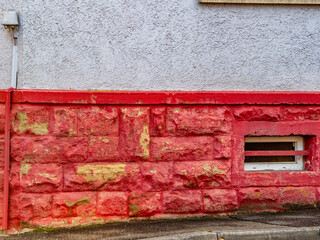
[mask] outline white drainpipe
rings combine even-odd
[[[5,28],[9,29],[10,32],[12,32],[13,39],[13,43],[12,62],[12,68],[11,87],[13,88],[17,88],[18,65],[18,39],[19,21],[19,17],[17,12],[12,11],[8,11],[4,13],[3,18],[2,24]]]
[[[16,89],[17,88],[18,74],[18,36],[17,36],[18,34],[16,30],[13,30],[13,43],[12,60],[12,72],[11,83],[11,87]]]

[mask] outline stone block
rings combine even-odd
[[[102,136],[111,135],[118,136],[118,109],[109,107],[101,107],[93,106],[95,107],[83,108],[79,109],[78,116],[78,128],[79,134],[86,135],[91,135]]]
[[[269,187],[265,188],[243,188],[238,191],[238,197],[240,206],[239,206],[241,210],[252,210],[252,209],[256,210],[271,209],[278,208],[278,198],[279,196],[278,189],[273,187]]]
[[[319,121],[320,119],[320,109],[319,107],[309,106],[286,106],[283,110],[282,115],[282,119],[286,121],[295,121],[312,120]]]
[[[67,108],[59,109],[61,108],[57,108],[55,109],[54,110],[54,114],[53,131],[54,135],[59,136],[67,136],[71,137],[77,135],[77,109]]]
[[[65,137],[59,139],[59,145],[61,150],[61,154],[64,162],[82,162],[87,161],[87,157],[89,144],[89,141],[87,137]]]
[[[279,182],[281,186],[294,186],[298,187],[303,186],[319,186],[320,178],[320,173],[317,171],[287,171],[289,172],[284,172],[280,175],[279,176]]]
[[[216,161],[194,162],[187,162],[175,163],[174,168],[174,189],[206,188],[214,188],[227,187],[231,185],[230,176],[230,165],[229,161],[224,161],[214,160]]]
[[[18,134],[46,135],[50,133],[49,129],[50,115],[51,110],[47,107],[37,106],[26,106],[22,107],[20,106],[13,109],[12,112],[12,132]]]
[[[24,163],[19,165],[19,175],[15,177],[20,177],[20,185],[23,191],[26,192],[43,193],[60,191],[62,188],[62,180],[63,170],[61,166],[57,164],[34,164]]]
[[[167,213],[194,213],[202,211],[203,207],[202,200],[201,191],[195,190],[193,191],[183,191],[167,192],[163,193],[163,200],[164,212]]]
[[[244,186],[248,187],[263,186],[278,186],[279,184],[279,177],[284,173],[282,172],[279,176],[279,172],[275,171],[265,172],[257,172],[251,171],[253,172],[243,172],[237,178],[233,178],[238,180],[233,181],[232,184],[235,186]]]
[[[54,163],[61,162],[61,156],[60,151],[59,140],[55,138],[50,136],[36,137],[24,137],[16,136],[11,139],[11,156],[14,161],[22,162],[27,163],[48,163],[52,162]]]
[[[201,137],[156,137],[151,139],[151,155],[153,160],[160,161],[190,161],[213,160],[213,141],[211,137],[199,136]]]
[[[20,209],[21,207],[20,219],[24,221],[28,221],[37,218],[43,218],[51,216],[52,206],[52,195],[50,194],[28,194],[24,193],[26,194],[21,194]]]
[[[75,164],[65,165],[64,170],[64,185],[65,191],[87,191],[92,190],[94,191],[98,190],[105,191],[125,191],[139,189],[142,184],[142,178],[140,172],[139,165],[135,164],[127,163],[129,164],[119,163],[112,164],[106,163],[89,163],[87,164]]]
[[[93,192],[61,192],[63,193],[58,193],[53,196],[53,207],[52,211],[53,217],[57,218],[74,217],[91,217],[95,214],[96,210],[97,194]]]
[[[147,162],[149,163],[143,163],[141,166],[141,173],[143,177],[143,182],[142,189],[145,191],[160,191],[169,190],[172,186],[173,181],[172,177],[173,167],[173,163],[165,162],[157,163],[153,163]]]
[[[245,106],[240,106],[242,107],[236,107],[234,110],[234,115],[235,119],[242,121],[276,121],[280,120],[281,116],[281,108],[276,106],[268,107]]]
[[[102,137],[90,137],[89,140],[89,144],[88,159],[91,161],[97,161],[114,160],[119,158],[118,147],[118,141],[119,143],[118,137],[111,137],[106,136]]]
[[[129,215],[132,216],[151,216],[160,212],[161,212],[162,208],[161,195],[160,193],[131,193],[129,199]]]
[[[236,191],[233,189],[213,189],[211,190],[205,190],[203,194],[204,202],[204,211],[209,213],[214,212],[223,212],[236,210],[238,206],[237,195]]]
[[[141,107],[137,108],[125,108],[121,109],[120,140],[119,138],[120,144],[121,158],[131,160],[144,160],[149,158],[149,145],[150,141],[149,128],[149,108]]]
[[[279,189],[280,196],[279,201],[280,205],[286,209],[292,210],[299,209],[312,208],[316,207],[316,195],[317,193],[316,188],[310,187],[283,187]]]
[[[225,107],[217,107],[213,108],[205,107],[207,108],[199,107],[174,107],[172,108],[168,108],[167,119],[166,123],[168,132],[172,133],[176,135],[197,135],[212,134],[224,132],[230,132],[231,127],[231,123],[227,119],[227,111]]]
[[[97,207],[97,214],[100,215],[109,216],[107,215],[116,216],[124,216],[128,214],[128,198],[127,193],[121,192],[99,192],[98,194]]]

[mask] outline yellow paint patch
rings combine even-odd
[[[127,114],[127,108],[123,108],[125,109],[122,109],[122,111],[124,115],[123,114],[123,119],[125,119]]]
[[[16,114],[19,121],[19,125],[17,129],[16,127],[15,130],[19,130],[20,133],[23,133],[29,130],[35,134],[38,135],[43,135],[48,134],[48,122],[44,123],[35,123],[31,125],[29,123],[29,119],[26,113],[24,112],[20,112]]]
[[[110,141],[110,140],[106,138],[102,138],[101,141],[105,143],[109,143]]]
[[[91,95],[91,103],[96,103],[96,100],[97,96],[93,95]]]
[[[300,189],[302,190],[300,190],[302,194],[307,194],[307,191]]]
[[[167,147],[162,147],[161,151],[165,151],[171,148]]]
[[[168,142],[166,143],[170,146],[163,146],[161,150],[162,151],[171,150],[171,152],[174,151],[180,151],[184,149],[184,147],[174,147],[173,148],[172,143],[168,143]],[[172,145],[169,145],[170,144]]]
[[[71,103],[79,103],[86,104],[89,102],[85,99],[79,99],[71,101]]]
[[[135,204],[129,204],[130,211],[130,215],[135,215],[139,213],[141,209],[139,205]]]
[[[213,166],[209,164],[205,163],[207,164],[200,165],[199,167],[200,171],[202,168],[202,174],[204,174],[208,176],[208,177],[213,176],[217,174],[221,174],[225,172],[221,170],[215,166]]]
[[[77,173],[78,175],[82,175],[86,181],[90,182],[91,181],[109,181],[115,179],[117,176],[122,175],[126,175],[127,173],[125,169],[127,165],[123,164],[103,165],[92,165],[86,164],[88,165],[79,166],[77,169]]]
[[[68,208],[69,206],[69,211],[68,216],[71,216],[71,208],[75,206],[78,206],[90,203],[91,200],[90,197],[85,197],[83,198],[72,202],[67,199],[64,200],[64,201],[67,206]]]
[[[34,134],[39,135],[43,135],[48,134],[49,130],[48,132],[48,122],[46,123],[36,123],[32,125],[30,125],[30,128]]]
[[[150,141],[149,130],[148,126],[144,126],[143,129],[143,131],[140,138],[139,142],[142,150],[142,154],[137,155],[144,158],[148,158],[149,156],[149,145]]]
[[[150,173],[155,174],[157,173],[157,170],[156,169],[152,169],[151,171],[150,169]]]
[[[24,162],[31,162],[31,159],[27,158],[25,158],[21,161]]]
[[[127,118],[125,117],[127,116],[135,118],[138,117],[143,116],[141,115],[145,114],[145,111],[141,111],[140,109],[133,109],[137,111],[130,111],[126,108],[124,108],[123,110],[122,108],[123,115],[124,113],[123,119]]]
[[[52,180],[56,180],[57,178],[57,176],[52,174],[44,173],[38,173],[38,175]]]
[[[93,144],[96,140],[97,139],[94,138],[90,139],[90,141],[89,145],[92,146]]]
[[[69,132],[68,136],[71,137],[75,136],[74,129],[70,128],[69,131]]]
[[[31,165],[29,164],[22,164],[20,168],[20,172],[19,170],[20,174],[20,179],[22,176],[23,175],[27,175],[30,169],[31,169]]]
[[[74,207],[76,204],[77,206],[86,204],[90,203],[91,200],[90,197],[85,197],[76,201],[70,201],[67,199],[64,200],[65,204],[69,207]]]

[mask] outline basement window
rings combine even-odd
[[[318,0],[198,0],[200,4],[201,3],[213,3],[218,4],[216,3],[222,4],[220,3],[237,4],[281,4],[290,5],[294,4],[305,5],[316,5],[320,4],[320,1]]]
[[[295,136],[275,137],[268,136],[264,137],[245,137],[245,163],[244,165],[245,171],[304,171],[304,156],[308,155],[308,151],[304,151],[304,138],[301,136]]]

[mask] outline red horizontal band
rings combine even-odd
[[[301,155],[305,156],[309,154],[309,152],[307,151],[245,151],[245,156],[301,156]]]
[[[186,105],[197,104],[206,104],[231,105],[248,104],[252,105],[263,104],[277,105],[278,104],[306,104],[310,105],[313,104],[320,105],[320,92],[276,92],[238,91],[224,91],[214,92],[206,91],[202,92],[184,91],[85,91],[63,90],[15,90],[13,93],[13,101],[14,103],[65,104],[140,104],[138,105],[145,104],[153,105],[162,104],[182,104]],[[5,102],[5,89],[0,92],[0,102]]]

